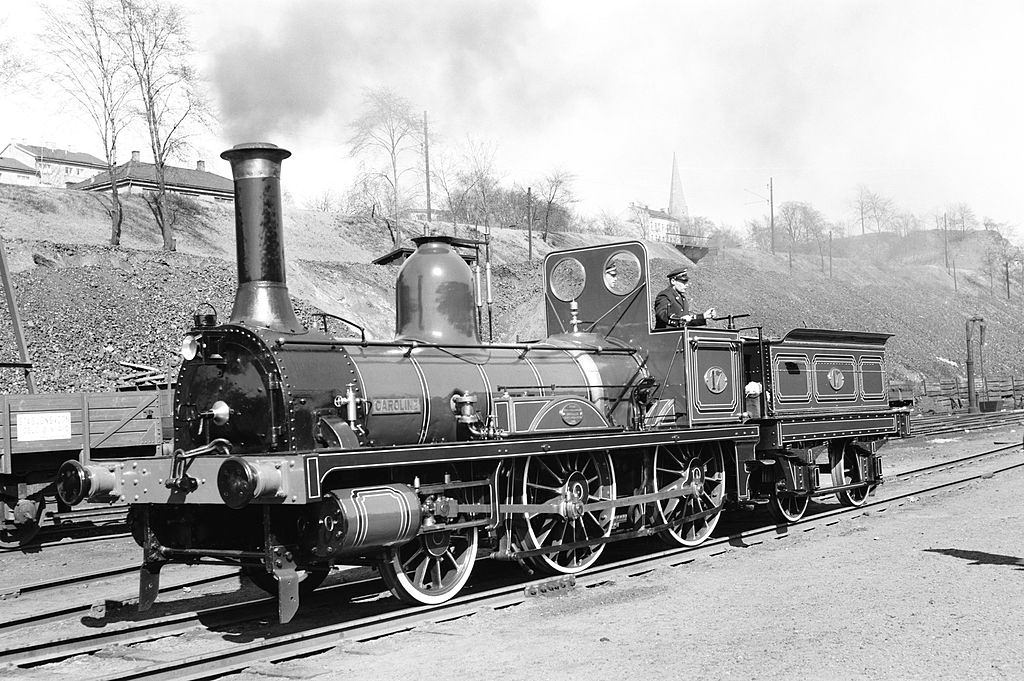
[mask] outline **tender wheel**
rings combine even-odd
[[[0,548],[9,549],[16,549],[29,544],[33,541],[39,532],[45,507],[45,499],[40,496],[17,500],[13,507],[13,519],[4,521],[0,531]]]
[[[427,532],[399,547],[388,549],[380,566],[381,576],[395,596],[406,603],[434,605],[448,601],[460,591],[468,580],[476,561],[479,540],[477,528],[473,527],[460,530]]]
[[[242,573],[255,585],[267,593],[274,596],[278,596],[278,583],[273,574],[269,573],[261,566],[250,566],[242,567]],[[330,572],[330,568],[313,568],[305,571],[305,576],[299,583],[299,590],[300,596],[310,594],[325,581]]]
[[[687,489],[688,495],[655,501],[658,523],[670,523],[671,527],[659,533],[659,537],[668,544],[678,546],[696,546],[706,540],[715,528],[721,516],[721,506],[724,498],[726,482],[724,456],[719,443],[704,443],[692,448],[656,446],[653,458],[653,479],[656,491]],[[691,517],[716,509],[712,514],[698,518]]]
[[[774,519],[781,524],[791,523],[799,521],[804,515],[808,507],[810,498],[809,496],[801,496],[783,492],[776,491],[772,493],[769,504],[769,509]]]
[[[615,499],[615,483],[610,456],[604,453],[581,453],[562,456],[554,455],[531,456],[524,462],[517,492],[521,503],[553,505],[558,511],[522,514],[517,526],[517,536],[523,549],[528,550],[580,543],[576,548],[534,556],[524,560],[531,568],[547,574],[575,574],[592,565],[604,551],[604,544],[586,545],[590,541],[610,536],[614,520],[614,508],[586,511],[585,504]]]
[[[830,455],[834,484],[839,485],[853,484],[864,481],[864,477],[860,468],[856,451],[853,445],[845,445],[841,452],[831,451]],[[841,505],[849,507],[856,507],[863,506],[867,501],[868,497],[874,489],[875,485],[866,485],[862,487],[839,491],[836,495]]]

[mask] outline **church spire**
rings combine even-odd
[[[681,182],[679,177],[676,158],[676,154],[673,153],[671,182],[668,214],[680,221],[682,223],[687,223],[689,220],[688,208],[683,193]]]

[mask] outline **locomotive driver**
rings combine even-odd
[[[668,273],[670,286],[658,293],[655,302],[655,328],[659,329],[706,325],[707,320],[716,316],[715,308],[711,307],[703,313],[691,313],[689,309],[689,301],[687,294],[689,280],[687,268],[680,268]]]

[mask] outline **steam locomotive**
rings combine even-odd
[[[234,174],[239,285],[229,321],[220,324],[214,314],[200,314],[184,340],[174,405],[174,455],[101,464],[69,461],[59,471],[58,489],[63,502],[114,500],[132,504],[135,536],[142,548],[140,610],[154,603],[163,564],[207,560],[238,564],[254,582],[278,596],[281,622],[291,620],[303,595],[317,588],[335,563],[376,565],[394,595],[410,603],[439,604],[464,587],[479,556],[518,561],[531,570],[555,575],[577,573],[594,564],[610,541],[655,534],[673,545],[698,545],[712,533],[725,508],[766,504],[781,523],[800,519],[811,497],[835,494],[843,504],[860,505],[883,479],[877,447],[887,438],[909,433],[909,413],[888,406],[884,353],[887,334],[797,328],[782,338],[764,338],[759,330],[709,327],[654,329],[648,260],[642,242],[629,242],[553,252],[544,261],[547,339],[521,343],[481,343],[476,307],[480,282],[446,236],[422,237],[397,276],[395,339],[386,341],[336,336],[301,326],[292,308],[285,279],[279,168],[290,153],[271,144],[245,144],[223,152]]]

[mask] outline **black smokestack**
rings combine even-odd
[[[237,265],[239,281],[230,323],[246,323],[282,331],[297,332],[303,328],[295,316],[286,284],[283,239],[280,179],[281,162],[290,156],[290,152],[268,143],[238,144],[220,155],[231,163],[234,181],[235,199]]]

